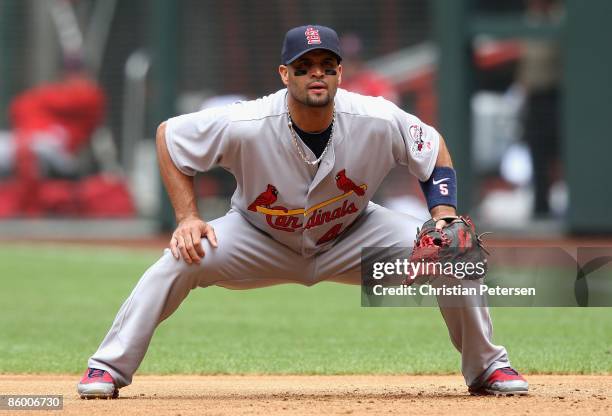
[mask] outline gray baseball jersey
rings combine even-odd
[[[168,120],[166,128],[167,147],[174,163],[184,174],[193,175],[218,165],[232,173],[238,185],[231,202],[232,208],[240,213],[253,225],[307,258],[329,248],[335,239],[359,217],[380,184],[392,168],[398,165],[406,165],[415,176],[422,180],[428,179],[434,167],[438,152],[439,136],[435,130],[383,98],[362,96],[339,89],[335,99],[335,123],[328,151],[318,166],[307,165],[299,156],[296,143],[311,160],[317,159],[304,143],[292,141],[286,108],[286,89],[262,98],[176,117]]]

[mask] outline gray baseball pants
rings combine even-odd
[[[373,246],[386,247],[406,247],[412,245],[416,229],[422,222],[410,215],[398,213],[371,203],[362,216],[340,237],[332,248],[311,258],[305,258],[249,224],[238,212],[231,211],[223,217],[212,221],[219,243],[217,248],[212,248],[206,239],[202,242],[206,255],[200,265],[190,265],[173,257],[169,249],[165,250],[163,256],[146,271],[120,309],[108,333],[95,353],[89,360],[88,366],[109,371],[119,388],[129,385],[146,352],[156,327],[176,310],[192,289],[215,285],[233,289],[248,289],[284,283],[297,283],[309,286],[322,281],[333,281],[352,284],[360,284],[361,247]],[[488,308],[469,305],[477,300],[465,296],[465,308],[440,308],[453,344],[461,354],[463,375],[468,386],[477,386],[495,369],[510,366],[505,348],[492,344],[492,326]]]

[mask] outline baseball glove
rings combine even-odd
[[[485,276],[487,268],[486,255],[490,254],[484,247],[481,237],[484,233],[480,235],[476,233],[474,225],[470,217],[465,216],[431,219],[426,221],[417,233],[410,261],[414,265],[419,263],[423,265],[415,275],[408,279],[407,284],[414,283],[415,279],[419,282],[438,276],[444,276],[470,280],[479,279]],[[444,225],[440,228],[435,225],[444,220]]]

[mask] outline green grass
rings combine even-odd
[[[247,291],[233,291],[217,288],[200,289],[193,292],[175,314],[158,328],[139,373],[273,373],[322,374],[377,373],[454,373],[460,370],[459,355],[451,345],[439,311],[434,308],[361,308],[359,287],[323,283],[312,288],[290,285]],[[110,326],[116,312],[143,272],[159,255],[159,251],[149,251],[34,245],[0,245],[0,373],[77,373],[81,371]],[[524,372],[612,373],[612,308],[498,308],[492,310],[495,328],[495,341],[508,347],[513,365]]]

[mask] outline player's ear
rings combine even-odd
[[[289,82],[288,77],[288,67],[285,65],[280,65],[278,69],[279,73],[279,74],[284,85],[287,86]]]
[[[338,77],[338,85],[340,85],[342,81],[342,70],[343,68],[341,64],[339,64],[337,69]]]

